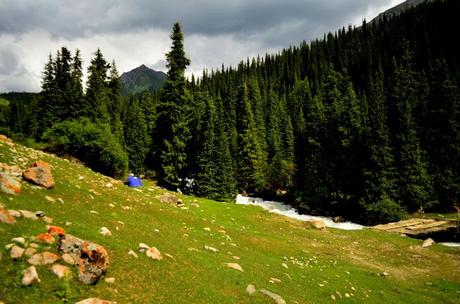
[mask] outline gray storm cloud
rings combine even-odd
[[[21,57],[7,51],[0,52],[0,91],[9,90],[12,86],[6,87],[4,79],[13,71],[19,71],[12,64],[29,69],[22,85],[25,90],[39,88],[39,78],[32,84],[24,82],[34,78],[29,75],[40,75],[40,70],[36,70],[46,59],[47,54],[56,50],[55,46],[62,43],[73,46],[77,41],[88,48],[89,54],[100,46],[104,53],[113,54],[121,71],[127,68],[134,68],[136,64],[149,63],[154,67],[162,66],[162,58],[148,59],[153,52],[164,52],[170,41],[152,41],[159,37],[168,37],[164,35],[151,35],[152,31],[167,34],[173,22],[178,21],[182,23],[186,38],[186,46],[192,56],[192,71],[197,73],[201,69],[233,64],[246,57],[277,50],[322,36],[325,32],[332,31],[352,23],[357,24],[366,16],[374,16],[380,11],[402,0],[270,0],[189,0],[185,1],[169,0],[96,0],[80,0],[76,1],[56,0],[0,0],[0,49],[17,51],[20,44]],[[46,39],[41,40],[39,50],[35,50],[30,33],[48,34]],[[127,56],[133,56],[133,49],[145,44],[142,40],[152,40],[144,52],[137,50],[135,60]],[[29,55],[23,50],[29,50],[39,62],[22,58]],[[118,36],[128,40],[126,44],[115,41]],[[21,81],[21,77],[15,75],[17,81]],[[15,84],[15,89],[22,84]],[[131,36],[139,39],[134,41]]]

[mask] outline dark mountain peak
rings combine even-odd
[[[138,67],[128,72],[123,73],[120,77],[123,85],[122,92],[123,95],[127,95],[138,94],[147,91],[151,91],[160,89],[163,85],[167,77],[165,73],[161,71],[156,71],[148,67],[144,63]]]
[[[377,21],[381,19],[385,16],[388,17],[398,15],[405,11],[406,10],[413,7],[425,2],[430,2],[434,0],[406,0],[406,1],[399,4],[391,8],[380,14],[375,18],[371,21]]]

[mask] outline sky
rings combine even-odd
[[[108,61],[115,61],[120,74],[144,64],[156,70],[166,71],[164,55],[170,48],[170,32],[174,21],[180,21],[184,33],[186,53],[192,62],[186,73],[200,76],[203,70],[236,65],[247,58],[278,52],[284,48],[322,37],[326,33],[351,25],[360,25],[363,19],[370,20],[383,11],[400,3],[405,0],[0,0],[0,92],[19,91],[40,92],[42,71],[50,53],[54,54],[62,45],[74,52],[77,48],[81,50],[85,71],[94,52],[99,48]]]

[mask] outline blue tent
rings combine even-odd
[[[138,177],[133,176],[129,175],[131,176],[128,176],[126,184],[130,187],[140,187],[142,186],[142,182],[141,181]]]

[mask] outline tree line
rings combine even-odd
[[[398,219],[406,213],[420,210],[445,211],[460,200],[460,140],[459,124],[460,74],[458,69],[460,49],[455,40],[460,4],[454,0],[426,2],[397,16],[383,18],[356,28],[343,29],[315,41],[288,48],[278,53],[243,61],[236,67],[224,67],[187,80],[185,71],[190,62],[186,55],[183,34],[179,23],[174,24],[171,35],[172,46],[167,55],[168,77],[162,91],[121,98],[119,77],[114,63],[108,64],[98,49],[89,65],[86,91],[82,87],[81,59],[77,50],[73,56],[65,47],[49,60],[44,70],[41,97],[17,108],[23,121],[20,132],[10,123],[3,124],[15,132],[47,141],[54,150],[76,154],[104,173],[120,176],[129,171],[157,178],[164,186],[219,200],[231,199],[238,191],[290,200],[306,211],[339,214],[363,222],[371,223]],[[79,141],[84,149],[71,145]]]

